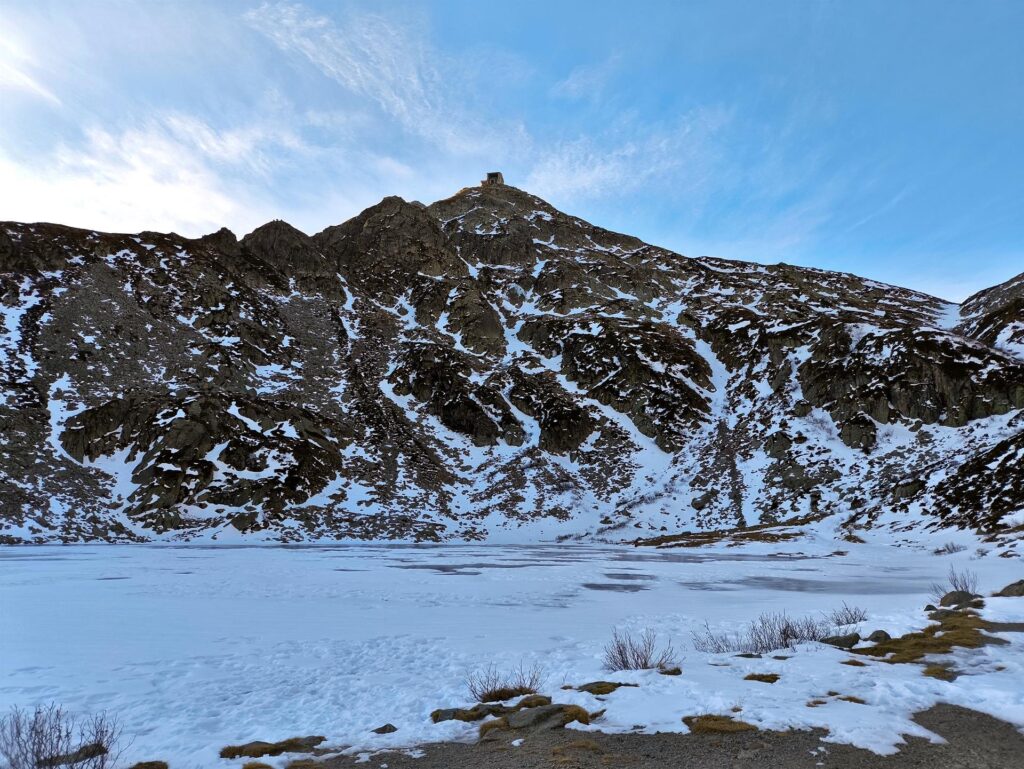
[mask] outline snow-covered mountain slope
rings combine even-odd
[[[1024,272],[1007,281],[973,295],[965,301],[961,310],[963,320],[958,327],[961,332],[981,340],[1000,349],[1024,358]]]
[[[535,539],[574,534],[600,534],[619,539],[780,522],[811,522],[831,516],[849,532],[863,526],[956,525],[1012,534],[1024,530],[1024,363],[1018,338],[1024,326],[1021,277],[957,305],[848,274],[684,256],[585,223],[512,186],[471,187],[427,207],[392,197],[312,238],[277,220],[238,240],[227,229],[193,241],[171,234],[111,235],[46,224],[0,224],[3,335],[0,339],[0,541],[181,538]]]

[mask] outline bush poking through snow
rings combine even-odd
[[[931,587],[932,596],[938,604],[947,592],[954,591],[960,591],[972,594],[977,594],[978,580],[976,573],[966,569],[961,572],[957,571],[954,566],[950,566],[949,572],[947,578],[947,586],[940,583],[933,583]]]
[[[521,664],[507,674],[501,672],[492,664],[482,671],[476,671],[466,678],[466,685],[471,697],[480,703],[504,701],[519,696],[537,693],[543,678],[543,670],[535,665],[528,669]]]
[[[636,638],[627,633],[620,634],[617,628],[613,633],[613,640],[604,648],[604,668],[609,671],[657,669],[661,670],[675,667],[677,664],[673,648],[670,641],[659,653],[657,634],[648,628]]]
[[[961,591],[976,594],[978,589],[978,581],[977,574],[969,570],[965,570],[962,572],[957,572],[955,568],[951,567],[948,576],[948,581],[953,591]]]
[[[52,702],[49,706],[37,706],[32,712],[15,707],[0,722],[0,755],[6,769],[42,769],[71,764],[77,769],[106,769],[115,765],[123,748],[121,744],[122,729],[116,718],[103,714],[80,719]]]
[[[933,551],[934,555],[944,555],[953,554],[967,550],[966,546],[951,541]]]
[[[840,627],[858,624],[867,620],[867,612],[862,608],[848,605],[844,602],[841,608],[833,610],[825,617],[831,624]]]
[[[798,643],[808,641],[819,641],[834,634],[837,628],[830,620],[819,620],[812,617],[794,618],[782,613],[763,613],[738,633],[714,633],[705,622],[705,631],[693,634],[693,645],[698,652],[711,653],[734,653],[761,654],[791,647]]]

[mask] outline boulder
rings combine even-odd
[[[387,723],[383,725],[372,730],[373,733],[380,734],[389,734],[397,731],[397,727],[390,723]]]
[[[764,444],[764,451],[771,457],[775,459],[783,459],[792,446],[792,441],[786,433],[780,430],[769,435]]]
[[[867,414],[859,413],[840,423],[840,438],[847,446],[868,452],[877,444],[877,425]]]
[[[940,599],[940,607],[958,607],[968,605],[975,599],[980,597],[966,591],[955,590],[947,593]]]
[[[821,639],[821,643],[827,644],[844,649],[849,649],[856,645],[860,640],[860,635],[857,633],[852,633],[848,634],[825,637]]]
[[[550,704],[525,709],[482,723],[479,730],[480,740],[496,739],[498,731],[522,730],[539,731],[561,728],[574,721],[589,725],[592,715],[579,706],[564,704]]]
[[[451,708],[437,709],[431,713],[431,720],[435,723],[451,720],[457,720],[467,722],[479,721],[489,716],[501,716],[507,713],[514,712],[515,708],[497,704],[479,704],[469,708]]]
[[[307,736],[290,738],[279,742],[273,743],[261,741],[256,741],[236,746],[227,746],[221,749],[219,757],[229,759],[246,757],[251,758],[259,758],[265,756],[277,756],[283,753],[305,753],[311,751],[327,738],[321,736]]]
[[[490,716],[503,716],[524,709],[535,708],[552,704],[550,697],[535,694],[525,696],[512,706],[508,706],[497,703],[481,703],[469,708],[448,708],[435,710],[431,714],[431,718],[434,723],[451,720],[458,720],[468,722],[478,721]]]
[[[873,643],[878,643],[891,640],[891,635],[883,630],[875,630],[867,637],[867,641]]]
[[[550,729],[563,727],[567,724],[576,721],[585,724],[589,724],[589,713],[577,705],[551,704],[545,706],[523,709],[507,716],[506,721],[510,729]]]
[[[1000,597],[1024,597],[1024,580],[1019,580],[1008,585],[993,595]]]
[[[706,508],[717,496],[717,490],[711,489],[693,498],[690,504],[695,510],[700,511]]]

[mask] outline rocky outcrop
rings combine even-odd
[[[826,328],[812,349],[812,356],[799,370],[804,397],[813,404],[827,409],[837,421],[864,424],[864,416],[883,424],[902,419],[960,427],[972,420],[1005,413],[1024,407],[1024,363],[961,337],[936,331],[909,328],[866,332],[855,337],[847,327]]]
[[[957,327],[959,331],[987,345],[992,346],[1024,359],[1024,272],[1007,281],[978,293],[965,300],[961,309],[961,321]]]
[[[969,457],[951,473],[944,477],[931,488],[927,498],[933,510],[944,522],[963,528],[973,527],[992,532],[1006,528],[1005,517],[1022,509],[1021,501],[1024,496],[1024,431],[1020,431],[995,445]],[[1019,528],[1024,527],[1024,519],[1010,525]]]

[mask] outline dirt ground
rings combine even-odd
[[[761,732],[716,735],[698,734],[665,734],[645,735],[585,733],[566,729],[529,734],[518,748],[511,744],[512,735],[505,739],[475,744],[442,743],[423,746],[425,755],[416,759],[399,753],[382,753],[359,765],[351,758],[329,760],[321,766],[337,769],[359,766],[365,769],[608,769],[638,767],[649,769],[793,769],[828,767],[839,769],[1024,769],[1024,735],[1011,725],[981,713],[949,705],[939,705],[916,715],[915,721],[946,739],[946,744],[935,744],[921,738],[909,738],[898,754],[884,757],[853,747],[822,742],[823,731]]]

